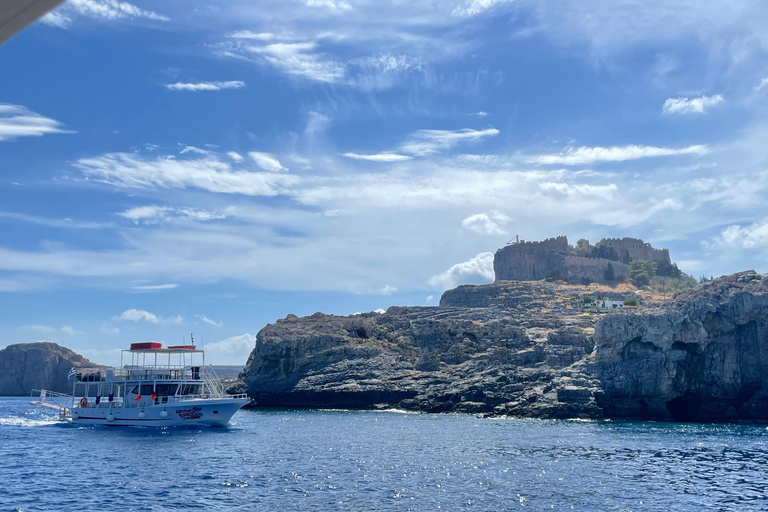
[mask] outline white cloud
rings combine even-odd
[[[234,151],[229,151],[225,154],[236,163],[240,163],[244,161],[244,158],[238,153]]]
[[[214,82],[186,83],[179,82],[172,84],[166,84],[165,87],[171,90],[182,91],[180,90],[197,92],[198,91],[218,91],[228,89],[237,89],[245,87],[246,83],[243,81],[216,81]]]
[[[160,322],[160,318],[154,314],[144,310],[131,309],[124,311],[121,315],[113,317],[113,320],[121,320],[137,322],[142,321],[157,324]]]
[[[227,35],[227,37],[237,39],[253,39],[257,40],[266,41],[271,40],[276,38],[275,34],[266,32],[260,33],[256,33],[245,30],[233,32]]]
[[[478,117],[485,117],[489,115],[487,112],[483,111],[479,111],[471,114],[470,115]]]
[[[72,165],[82,171],[86,178],[121,188],[183,188],[194,187],[217,193],[272,196],[280,193],[284,185],[296,183],[298,178],[290,175],[241,171],[232,169],[231,165],[215,156],[194,159],[178,160],[171,156],[146,159],[137,154],[119,153],[110,153],[97,157],[80,159]]]
[[[65,326],[58,328],[50,326],[40,325],[25,325],[19,328],[19,329],[32,331],[43,334],[49,335],[53,335],[61,333],[70,336],[74,336],[78,334],[82,334],[81,332],[76,330],[70,326]]]
[[[343,154],[345,157],[358,160],[364,160],[378,162],[394,162],[412,160],[412,156],[403,155],[391,152],[385,152],[374,154],[361,154],[348,152]]]
[[[106,334],[119,334],[119,328],[106,325],[103,325],[100,330]]]
[[[196,317],[202,321],[206,323],[214,326],[218,328],[220,328],[223,326],[223,322],[218,322],[211,319],[204,315],[197,314]]]
[[[172,210],[173,208],[154,205],[149,205],[145,206],[135,207],[122,212],[116,213],[120,216],[132,221],[137,224],[140,222],[149,223],[157,222],[157,220],[165,217],[166,213]]]
[[[11,140],[18,137],[31,136],[40,136],[53,133],[75,133],[75,132],[62,129],[62,123],[36,113],[20,105],[6,104],[0,102],[0,141],[4,141]]]
[[[206,221],[226,218],[227,214],[185,207],[175,207],[151,205],[135,207],[116,214],[132,221],[136,224],[154,224],[158,222],[175,218],[181,218],[202,221]]]
[[[228,338],[217,342],[205,344],[206,356],[206,360],[214,364],[237,364],[244,365],[255,346],[255,335],[246,333],[241,335]]]
[[[345,69],[342,64],[331,59],[327,59],[323,54],[316,52],[317,44],[313,42],[294,42],[292,43],[275,43],[263,46],[245,46],[237,48],[230,48],[222,52],[226,55],[250,59],[255,58],[259,61],[266,63],[288,74],[321,82],[332,83],[338,82],[345,76]]]
[[[133,286],[132,289],[137,290],[149,291],[164,290],[179,288],[179,284],[171,283],[170,284],[152,285],[147,285]]]
[[[391,295],[397,291],[397,287],[395,287],[390,285],[386,285],[373,291],[374,294],[381,295]]]
[[[693,154],[701,155],[707,152],[707,147],[703,145],[694,145],[683,148],[671,148],[636,145],[627,145],[629,146],[567,148],[565,152],[559,154],[541,155],[528,158],[527,162],[548,165],[581,165],[599,162],[618,162],[653,157]]]
[[[761,83],[754,87],[754,92],[758,92],[762,90],[767,87],[768,87],[768,77],[761,79]]]
[[[614,184],[602,185],[578,184],[571,184],[560,182],[541,182],[538,187],[543,191],[549,193],[554,193],[563,196],[573,197],[578,196],[593,196],[607,198],[613,197],[618,190],[618,186]]]
[[[269,172],[278,172],[287,171],[288,169],[282,166],[282,164],[271,154],[263,152],[249,152],[248,154],[258,167]]]
[[[736,225],[729,226],[722,231],[720,235],[713,238],[714,244],[743,249],[751,249],[757,247],[768,247],[768,221],[761,221],[746,226]]]
[[[497,5],[507,3],[514,0],[464,0],[461,5],[456,7],[453,12],[453,16],[473,16],[491,9]]]
[[[434,295],[428,295],[425,300],[426,303],[430,303],[434,298]]]
[[[461,224],[464,229],[483,235],[506,235],[509,233],[500,227],[506,224],[512,219],[508,216],[498,211],[491,211],[487,213],[481,213],[472,215],[462,220]]]
[[[724,98],[719,94],[714,96],[704,96],[697,98],[670,98],[665,101],[661,111],[665,114],[682,114],[705,113],[707,109],[724,101]]]
[[[61,28],[65,28],[72,24],[73,16],[78,16],[105,21],[112,21],[132,19],[146,19],[158,21],[169,21],[169,18],[151,11],[141,9],[129,3],[116,0],[70,0],[58,8],[41,18],[41,22]]]
[[[400,147],[401,151],[418,156],[424,156],[436,153],[442,150],[449,149],[454,146],[461,143],[475,143],[487,137],[497,135],[499,130],[492,128],[481,130],[468,129],[454,130],[420,130],[412,134]]]
[[[320,7],[327,8],[333,10],[349,10],[353,8],[347,3],[343,0],[305,0],[306,5],[310,7]]]
[[[42,325],[23,325],[20,329],[33,331],[38,333],[45,334],[54,334],[58,332],[58,329],[54,327]]]
[[[429,279],[428,284],[433,287],[444,289],[454,288],[460,284],[467,284],[469,279],[476,281],[478,277],[485,282],[492,282],[495,277],[493,266],[493,261],[494,255],[490,252],[485,252],[479,254],[467,261],[456,264],[441,274],[436,275]]]

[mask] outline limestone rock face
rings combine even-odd
[[[33,389],[44,389],[71,394],[71,382],[66,378],[72,367],[98,366],[71,350],[54,343],[46,342],[26,343],[12,345],[0,350],[0,396],[28,396]]]
[[[768,278],[749,271],[721,278],[679,295],[662,307],[635,314],[609,315],[598,323],[594,338],[596,346],[593,369],[603,389],[597,400],[608,416],[690,420],[768,419]]]
[[[563,378],[563,385],[587,385],[591,377],[583,375],[580,382],[558,375],[558,371],[586,357],[592,350],[592,340],[584,331],[591,320],[541,318],[537,320],[519,318],[516,314],[496,308],[391,307],[385,314],[370,313],[348,317],[317,314],[305,318],[289,317],[267,326],[259,332],[255,348],[243,374],[249,395],[257,400],[259,406],[330,408],[396,408],[433,412],[453,411],[547,417],[593,417],[600,414],[592,397],[576,393],[560,401],[554,379]]]
[[[681,294],[664,303],[597,315],[578,312],[572,288],[549,283],[508,282],[479,286],[464,286],[445,292],[440,307],[391,307],[385,314],[371,313],[347,317],[317,314],[302,319],[292,315],[262,329],[242,376],[249,395],[262,406],[322,408],[396,408],[432,412],[460,412],[547,418],[620,418],[695,421],[768,421],[768,277],[749,271],[718,279]]]

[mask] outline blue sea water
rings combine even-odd
[[[700,425],[648,423],[481,419],[468,415],[410,414],[395,412],[311,411],[239,411],[227,429],[174,429],[83,427],[60,424],[22,398],[0,398],[0,510],[139,510],[348,510],[353,511],[458,510],[692,511],[707,510],[768,510],[768,431],[764,426]]]

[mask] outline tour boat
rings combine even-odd
[[[209,426],[224,426],[238,410],[251,401],[246,395],[227,395],[212,368],[205,366],[205,353],[192,345],[179,345],[162,348],[161,343],[133,343],[129,350],[122,350],[120,367],[71,368],[70,376],[73,380],[72,395],[67,395],[41,390],[40,400],[32,403],[57,410],[62,418],[79,425],[139,426],[161,427],[190,425]],[[69,407],[57,404],[57,398],[72,399]]]

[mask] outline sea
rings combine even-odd
[[[614,511],[728,511],[768,510],[768,431],[765,426],[504,419],[480,419],[471,415],[407,413],[400,411],[241,410],[226,428],[83,427],[60,423],[52,415],[29,404],[29,398],[0,398],[0,511],[163,511],[168,510],[297,511],[406,511],[503,510]]]

